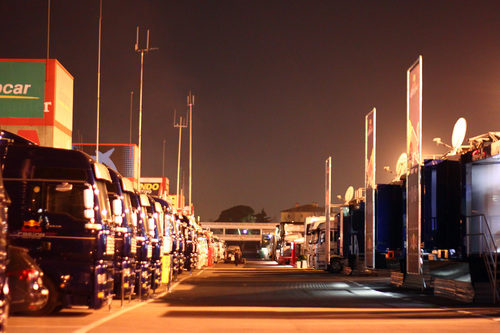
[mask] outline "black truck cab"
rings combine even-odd
[[[145,194],[140,194],[141,204],[145,211],[147,224],[148,234],[151,243],[152,253],[150,264],[151,278],[151,288],[154,290],[160,286],[161,282],[161,269],[162,247],[161,231],[160,226],[158,208],[155,204],[154,200]]]
[[[135,233],[136,229],[132,220],[131,213],[131,206],[130,199],[126,200],[123,189],[123,179],[121,175],[109,167],[108,169],[113,183],[107,183],[107,187],[109,200],[112,206],[113,218],[113,229],[115,237],[114,275],[114,291],[115,295],[120,296],[127,297],[131,296],[134,290],[135,280],[135,264],[136,246],[132,246],[133,238],[135,241]]]
[[[135,293],[141,297],[149,294],[151,287],[151,274],[150,263],[152,256],[152,248],[148,233],[148,227],[147,214],[141,204],[140,196],[129,180],[123,177],[124,191],[124,195],[130,199],[132,210],[132,218],[136,225],[136,230],[135,243],[132,239],[132,246],[136,245],[136,259],[135,274],[136,278],[135,285]]]
[[[187,226],[185,222],[183,222],[183,216],[177,213],[176,218],[176,235],[175,240],[176,238],[175,267],[175,274],[181,274],[184,268],[186,260],[185,252],[186,250],[186,230]]]
[[[28,248],[29,252],[44,272],[44,282],[49,290],[49,300],[43,312],[50,312],[63,306],[84,305],[93,308],[99,308],[111,301],[113,286],[113,275],[114,237],[111,230],[112,216],[106,186],[111,180],[108,170],[105,166],[96,162],[86,154],[78,151],[28,145],[2,145],[3,157],[2,164],[5,187],[12,201],[8,219],[10,242],[14,245]]]
[[[8,206],[10,202],[4,187],[2,178],[0,173],[0,332],[5,331],[5,326],[9,311],[9,289],[8,280],[6,276],[7,258],[7,231],[8,233],[7,220]]]

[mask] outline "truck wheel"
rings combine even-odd
[[[63,307],[60,301],[59,297],[59,293],[55,285],[50,278],[44,276],[43,279],[44,287],[48,289],[49,293],[47,303],[40,309],[36,311],[32,311],[26,314],[37,316],[43,316],[60,311]]]
[[[339,261],[332,259],[330,263],[329,270],[332,273],[338,273],[342,271],[343,265]]]

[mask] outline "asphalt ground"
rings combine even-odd
[[[212,332],[334,332],[339,331],[348,332],[459,332],[470,330],[481,332],[500,332],[500,308],[473,306],[420,292],[390,287],[388,274],[364,276],[346,276],[308,269],[296,269],[271,262],[250,262],[244,265],[219,264],[191,274],[185,272],[172,287],[170,292],[163,292],[145,302],[132,301],[121,308],[119,300],[114,300],[110,311],[103,309],[93,311],[85,309],[69,309],[48,317],[32,317],[12,316],[8,322],[7,332]]]

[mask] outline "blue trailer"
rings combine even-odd
[[[403,188],[401,183],[395,183],[391,184],[378,184],[376,190],[376,197],[375,201],[376,209],[375,234],[375,268],[386,268],[390,262],[398,264],[398,260],[402,254],[404,244],[403,239],[403,212],[404,208],[403,195]]]

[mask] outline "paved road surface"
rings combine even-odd
[[[8,332],[147,332],[332,332],[336,331],[353,332],[481,332],[500,332],[500,308],[490,307],[474,307],[416,292],[394,289],[389,286],[387,277],[334,275],[322,272],[278,266],[270,262],[252,262],[242,267],[225,264],[183,276],[183,280],[177,284],[171,293],[145,303],[132,302],[121,311],[116,300],[111,311],[66,310],[55,316],[38,318],[22,317],[10,317]]]

